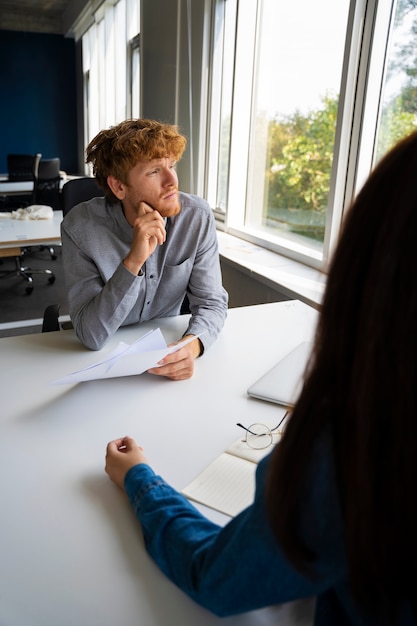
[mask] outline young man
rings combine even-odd
[[[125,121],[98,134],[87,147],[86,162],[91,164],[98,183],[105,192],[105,198],[96,198],[75,207],[66,215],[62,225],[63,262],[68,291],[69,311],[77,336],[89,349],[100,349],[120,326],[146,321],[154,318],[178,315],[186,295],[191,315],[185,336],[202,335],[161,361],[161,366],[149,372],[178,380],[192,377],[195,359],[214,342],[224,323],[227,314],[228,296],[222,285],[215,224],[212,212],[207,202],[196,196],[179,192],[176,165],[186,147],[186,140],[174,126],[144,119]]]

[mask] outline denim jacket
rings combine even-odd
[[[260,462],[256,476],[256,492],[253,504],[233,519],[222,528],[205,518],[186,498],[171,487],[147,465],[138,465],[130,469],[125,478],[125,486],[129,499],[142,526],[147,550],[165,574],[194,600],[219,616],[227,616],[312,596],[316,597],[314,626],[377,626],[377,622],[355,609],[348,587],[346,562],[343,540],[343,523],[335,487],[332,458],[329,441],[325,437],[316,445],[300,508],[299,531],[306,544],[316,555],[312,569],[308,577],[297,571],[284,555],[273,534],[267,518],[264,496],[264,488],[270,455]],[[416,623],[408,616],[397,623],[409,626]]]

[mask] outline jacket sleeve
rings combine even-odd
[[[263,495],[263,486],[265,474],[265,461],[258,466],[256,495],[254,503],[222,528],[207,519],[184,497],[172,488],[146,465],[135,466],[126,475],[125,486],[129,499],[142,526],[146,548],[161,569],[173,582],[198,603],[220,616],[235,614],[304,597],[315,596],[325,583],[315,584],[298,573],[288,562],[274,539],[266,517]]]

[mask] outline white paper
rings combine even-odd
[[[74,372],[66,376],[53,380],[51,384],[73,384],[86,381],[93,380],[135,375],[139,375],[151,368],[158,366],[158,362],[167,355],[178,350],[194,340],[198,336],[192,336],[168,348],[160,329],[158,328],[150,331],[130,345],[122,342],[109,354],[99,361],[83,369]]]

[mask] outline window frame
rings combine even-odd
[[[140,12],[140,0],[107,0],[98,7],[94,14],[94,21],[81,33],[83,65],[84,147],[102,129],[120,122],[129,117],[133,112],[132,81],[132,56],[139,48]],[[137,101],[140,107],[140,55],[139,58],[139,68]]]
[[[210,171],[204,191],[214,209],[218,229],[311,267],[325,272],[340,231],[344,215],[372,168],[379,122],[383,84],[386,68],[386,58],[397,0],[350,0],[341,81],[329,197],[323,245],[320,249],[311,244],[272,234],[245,225],[245,213],[252,182],[248,179],[249,163],[252,153],[250,127],[252,122],[253,94],[252,86],[256,78],[256,39],[262,0],[215,0],[217,12],[222,10],[221,5],[237,2],[237,19],[234,58],[233,99],[231,109],[231,134],[229,158],[229,184],[226,210],[222,213],[213,201],[217,193],[213,172],[219,161],[218,127],[219,114],[218,87],[225,49],[212,47],[212,66],[207,161]]]

